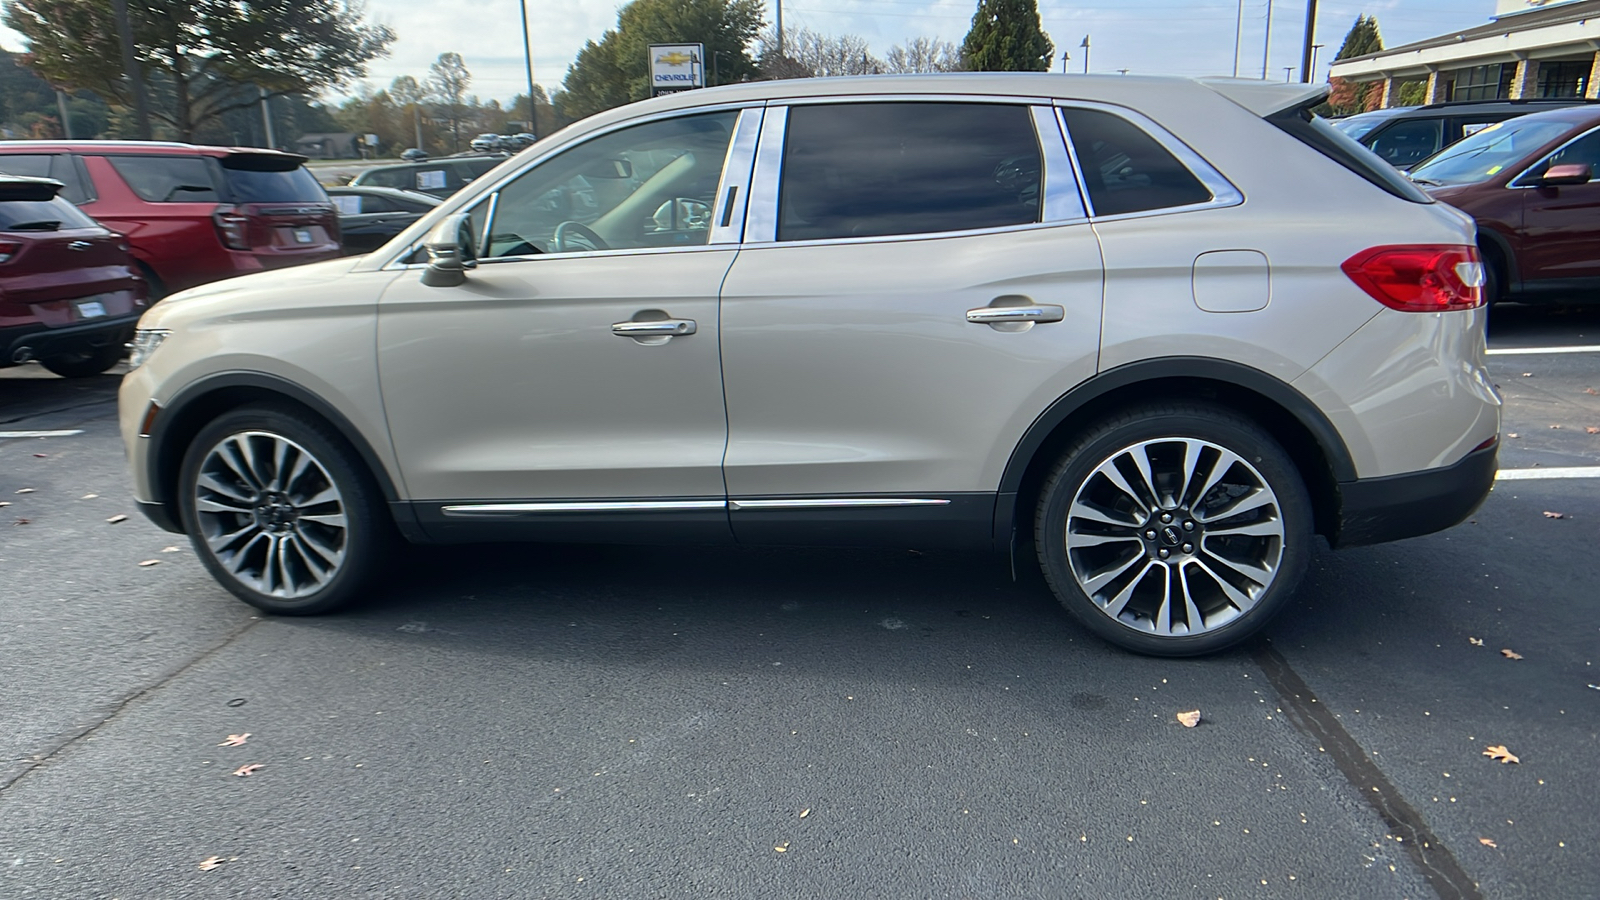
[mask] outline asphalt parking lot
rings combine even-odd
[[[29,365],[0,375],[0,602],[0,897],[877,897],[1574,898],[1600,895],[1600,819],[1593,802],[1600,747],[1600,605],[1590,575],[1600,517],[1600,482],[1579,469],[1600,466],[1600,311],[1503,308],[1491,326],[1491,370],[1507,401],[1501,466],[1510,473],[1471,521],[1440,534],[1378,547],[1318,552],[1299,598],[1255,646],[1197,661],[1146,660],[1107,647],[1065,617],[1037,576],[983,556],[933,553],[510,546],[419,549],[398,561],[386,591],[344,615],[313,619],[259,619],[208,578],[181,538],[161,532],[134,512],[114,426],[115,375],[69,383]],[[1198,707],[1202,724],[1187,730],[1174,715]],[[1519,757],[1515,764],[1483,755],[1493,745]]]

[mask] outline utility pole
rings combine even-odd
[[[1240,59],[1242,43],[1242,24],[1244,0],[1238,0],[1238,4],[1236,20],[1236,36],[1233,71],[1233,77],[1237,78],[1239,75]]]
[[[266,146],[270,149],[276,149],[277,146],[271,112],[268,91],[264,88],[258,87],[261,111],[264,127],[264,132],[266,140]]]
[[[536,108],[534,96],[534,87],[533,68],[531,58],[531,43],[526,0],[519,0],[523,35],[527,85],[528,89],[529,121],[528,132],[537,136],[536,121]],[[420,145],[420,125],[419,127],[419,147]]]
[[[784,35],[782,11],[782,0],[775,0],[775,21],[777,53],[780,57],[784,56]]]
[[[1265,81],[1268,77],[1272,20],[1273,0],[1268,0],[1267,5],[1261,80]]]
[[[1084,74],[1089,74],[1090,56],[1090,35],[1085,34],[1080,46],[1084,51]]]
[[[1311,66],[1313,78],[1314,79],[1317,68],[1317,62],[1318,52],[1325,44],[1312,44]]]
[[[72,141],[73,137],[70,118],[66,101],[66,95],[64,91],[56,88],[55,92],[58,111],[64,139]]]
[[[1293,70],[1294,66],[1284,66],[1285,74],[1285,84],[1290,83]]]
[[[1310,83],[1312,79],[1313,57],[1317,9],[1317,0],[1308,0],[1303,45],[1301,82]]]
[[[1067,67],[1070,56],[1069,51],[1064,50],[1061,60],[1062,62],[1062,73],[1067,75]]]
[[[142,70],[137,61],[131,23],[128,14],[127,0],[112,0],[112,7],[118,31],[125,73],[133,96],[136,127],[139,139],[150,140],[152,136],[149,111]]]
[[[421,117],[420,113],[421,107],[420,102],[413,106],[414,111],[415,143],[416,148],[420,150],[423,149]]]

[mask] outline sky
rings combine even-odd
[[[1088,35],[1090,70],[1099,73],[1202,75],[1233,74],[1240,0],[1039,0],[1041,23],[1056,45],[1056,69],[1063,51],[1070,53],[1069,70],[1083,72],[1082,40]],[[365,83],[377,90],[402,74],[422,79],[440,52],[459,51],[472,75],[471,94],[505,103],[526,89],[519,0],[366,0],[367,20],[388,25],[398,35],[388,57],[371,62]],[[785,27],[864,37],[880,58],[893,46],[916,36],[960,42],[969,28],[977,0],[781,0]],[[1388,47],[1484,23],[1492,16],[1496,0],[1320,0],[1315,42],[1327,45],[1319,52],[1317,78],[1325,79],[1328,64],[1357,15],[1375,14]],[[528,10],[535,82],[556,90],[583,44],[615,26],[620,0],[523,0]],[[1284,80],[1286,65],[1298,79],[1307,0],[1271,0],[1272,23],[1268,78]],[[1242,0],[1243,21],[1238,74],[1261,78],[1268,0]],[[0,45],[15,51],[24,48],[19,36],[0,27]],[[775,0],[767,0],[770,25]]]

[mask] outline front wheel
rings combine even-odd
[[[199,558],[221,585],[249,604],[273,614],[306,615],[331,611],[354,600],[375,576],[393,532],[379,491],[357,455],[332,427],[294,408],[263,405],[229,410],[201,430],[191,445],[181,467],[178,499],[183,523]]]
[[[1140,406],[1100,423],[1067,449],[1047,480],[1037,509],[1036,542],[1043,572],[1059,600],[1081,622],[1107,640],[1135,652],[1159,656],[1193,656],[1222,650],[1256,634],[1285,603],[1304,574],[1313,538],[1311,502],[1300,475],[1283,449],[1255,423],[1224,407],[1194,402]]]

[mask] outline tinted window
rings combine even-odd
[[[198,156],[180,157],[148,156],[109,156],[108,160],[136,194],[144,200],[154,202],[214,202],[220,199],[206,160]]]
[[[867,103],[792,107],[789,113],[780,197],[778,241],[945,232],[1034,223],[1039,218],[1041,169],[1040,152],[1028,108],[1015,105],[932,103]]]
[[[1442,144],[1442,120],[1435,118],[1401,120],[1369,136],[1364,141],[1377,155],[1398,168],[1411,166],[1437,151]]]
[[[71,204],[58,196],[55,200],[43,201],[0,201],[0,230],[48,231],[99,227],[94,221]]]
[[[1551,156],[1539,169],[1540,174],[1551,166],[1562,165],[1590,165],[1592,175],[1600,175],[1600,131],[1595,131],[1569,144]]]
[[[50,163],[50,177],[61,181],[65,186],[59,195],[72,202],[80,204],[95,199],[95,195],[80,158],[67,154],[53,156]]]
[[[65,154],[48,155],[42,154],[20,154],[16,155],[0,155],[0,173],[32,177],[49,177],[60,181],[65,185],[59,195],[74,203],[82,203],[92,199],[93,195],[81,174],[74,158]]]
[[[1208,202],[1213,195],[1183,164],[1151,136],[1124,118],[1104,111],[1066,108],[1062,110],[1086,183],[1095,215],[1103,216],[1175,207]]]
[[[359,183],[383,187],[400,188],[414,187],[414,170],[410,167],[389,169],[375,169],[366,171],[359,176]]]
[[[709,240],[711,211],[737,112],[727,112],[663,120],[629,127],[597,137],[540,164],[501,187],[484,254],[490,257],[519,256],[541,253],[699,245]],[[475,228],[480,228],[489,203],[482,202],[473,210]]]
[[[322,187],[305,168],[300,167],[287,171],[264,171],[248,170],[230,167],[224,164],[223,172],[230,201],[238,203],[277,202],[327,202],[327,197]]]
[[[6,174],[29,177],[49,177],[50,156],[41,154],[21,154],[13,155],[7,154],[0,157],[0,171]]]

